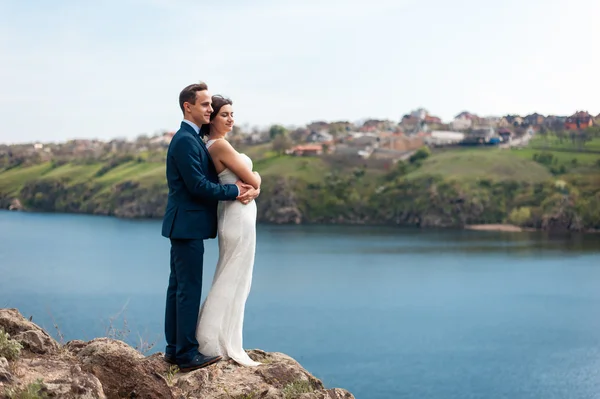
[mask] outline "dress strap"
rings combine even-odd
[[[212,139],[207,141],[206,144],[205,143],[207,149],[215,142],[218,140],[223,140],[223,138],[218,138],[216,139]]]

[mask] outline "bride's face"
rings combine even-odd
[[[215,118],[210,122],[214,129],[221,133],[226,133],[231,131],[233,127],[234,123],[233,110],[231,105],[225,103],[221,108]]]

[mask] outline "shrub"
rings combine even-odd
[[[512,210],[509,215],[508,220],[513,224],[521,226],[526,224],[531,218],[531,211],[529,207],[521,207]]]
[[[416,163],[427,158],[431,155],[431,150],[427,147],[422,147],[416,151],[409,159],[410,164],[411,163]]]
[[[0,357],[4,357],[8,360],[15,360],[19,357],[21,350],[23,347],[19,342],[14,340],[10,338],[9,334],[2,329],[0,329]]]
[[[315,389],[311,382],[307,380],[297,380],[290,383],[283,388],[284,399],[291,399],[305,393],[312,393]]]
[[[41,379],[38,380],[29,384],[24,388],[20,390],[11,389],[7,389],[5,392],[6,397],[10,399],[45,399],[49,398],[47,393],[47,389]]]

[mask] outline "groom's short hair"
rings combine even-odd
[[[187,86],[180,92],[179,99],[179,104],[183,113],[184,111],[183,103],[187,102],[191,104],[195,104],[196,100],[196,92],[205,90],[209,90],[207,84],[203,82],[192,84]]]

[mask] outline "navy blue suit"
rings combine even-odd
[[[178,363],[188,363],[198,352],[198,343],[195,336],[201,297],[204,247],[203,240],[217,237],[217,209],[218,201],[235,200],[239,192],[236,185],[218,185],[218,176],[207,148],[191,125],[182,122],[180,129],[173,137],[168,149],[166,164],[166,176],[169,189],[168,200],[162,226],[162,235],[171,239],[170,277],[167,293],[165,319],[166,354],[175,357]]]

